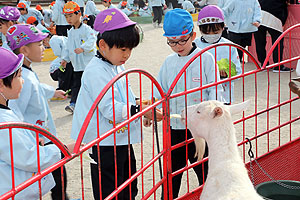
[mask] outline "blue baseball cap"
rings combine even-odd
[[[182,37],[191,33],[193,29],[193,25],[194,26],[192,17],[190,13],[183,9],[176,8],[166,13],[163,26],[164,32],[163,36],[174,39],[178,39]]]

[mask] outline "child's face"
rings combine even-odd
[[[4,86],[2,82],[1,83],[0,85],[1,91],[7,99],[15,99],[19,98],[21,90],[22,90],[22,86],[24,82],[24,81],[21,75],[21,70],[18,70],[18,71],[17,75],[13,78],[11,84],[11,88],[9,87]]]
[[[132,51],[133,50],[125,47],[121,48],[117,48],[116,46],[113,46],[111,49],[103,40],[98,43],[104,42],[104,44],[100,44],[100,51],[102,51],[102,55],[114,65],[120,65],[125,64],[125,63],[129,58],[131,54]]]
[[[65,14],[66,22],[67,20],[68,24],[73,25],[71,26],[75,26],[79,24],[80,24],[80,22],[81,14],[69,13],[70,14]]]
[[[28,49],[24,55],[28,57],[32,62],[40,62],[42,61],[45,48],[44,49],[43,41],[41,41],[37,42],[31,43],[26,46]]]
[[[8,28],[14,24],[10,21],[6,22],[8,23],[0,23],[0,32],[5,35],[6,35]]]
[[[109,2],[107,1],[102,1],[102,2],[105,7],[109,7]]]
[[[216,31],[211,30],[207,33],[205,34],[209,35],[218,34],[222,34],[223,30],[224,29],[219,28],[221,29],[219,29]],[[200,29],[201,34],[203,34],[201,31]]]
[[[173,51],[181,56],[187,56],[190,52],[193,47],[192,44],[192,42],[195,38],[197,33],[193,32],[191,34],[187,35],[182,38],[173,40],[174,39],[168,39],[167,44],[171,47]]]
[[[49,45],[50,37],[46,37],[43,41],[43,44],[45,48],[50,48],[50,43]]]

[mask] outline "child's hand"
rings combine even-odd
[[[147,118],[143,118],[143,125],[146,127],[150,127],[152,124],[152,120]]]
[[[79,54],[84,52],[85,51],[81,48],[77,48],[73,51],[77,54]]]
[[[45,142],[46,141],[42,138],[39,138],[39,144],[40,146],[44,146]]]
[[[74,149],[75,145],[75,143],[70,143],[72,144],[67,144],[66,147],[68,148],[69,152],[71,152],[72,153]]]
[[[163,116],[162,111],[157,108],[156,109],[156,118],[158,122],[162,120]],[[151,119],[152,119],[152,110],[149,111],[144,114],[144,115],[146,118]],[[143,109],[145,109],[151,105],[143,105],[143,107],[142,105]]]
[[[56,90],[53,97],[59,97],[65,99],[68,97],[66,96],[65,95],[65,91],[61,90]]]
[[[63,61],[62,59],[61,64],[65,69],[66,67],[67,62],[64,60]]]
[[[259,22],[255,22],[251,24],[255,25],[253,26],[259,27],[260,25],[260,23]]]
[[[227,78],[228,75],[227,74],[225,70],[220,70],[219,73],[220,73],[220,77],[223,78]]]

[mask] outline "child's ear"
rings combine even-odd
[[[107,46],[107,44],[102,38],[101,40],[100,38],[99,42],[98,46],[99,44],[99,49],[102,51],[106,50]]]
[[[196,32],[193,32],[191,38],[192,36],[192,42],[196,37]]]
[[[30,53],[30,49],[25,45],[25,46],[20,47],[20,51],[19,49],[20,53],[24,54],[24,56],[28,57]]]

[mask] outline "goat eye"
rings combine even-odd
[[[200,114],[200,111],[197,111],[198,114]]]

